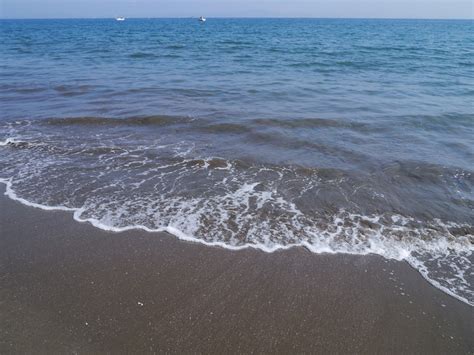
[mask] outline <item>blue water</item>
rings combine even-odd
[[[341,117],[377,117],[383,115],[408,115],[471,114],[474,78],[474,32],[472,21],[316,20],[230,20],[218,19],[202,24],[193,19],[171,20],[129,20],[122,23],[111,20],[69,20],[1,21],[2,99],[4,115],[22,117],[15,101],[25,98],[29,116],[98,115],[121,116],[153,114],[223,116],[250,116]]]
[[[90,222],[103,229],[145,228],[150,231],[165,230],[180,238],[235,249],[251,247],[269,251],[301,245],[314,252],[374,254],[409,262],[432,284],[467,303],[474,304],[474,276],[472,269],[474,242],[474,29],[472,21],[283,19],[210,19],[204,24],[194,19],[132,19],[121,22],[106,18],[101,20],[0,20],[0,179],[8,185],[8,195],[35,205],[72,209],[77,220]]]

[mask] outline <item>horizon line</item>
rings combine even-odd
[[[218,16],[212,17],[205,17],[208,19],[317,19],[340,20],[433,20],[437,21],[450,20],[474,21],[474,18],[446,18],[412,17],[304,17],[264,16],[240,16],[236,17],[232,16]],[[111,16],[109,17],[23,17],[25,18],[17,17],[0,17],[0,20],[97,20],[114,19],[118,16]],[[199,18],[199,16],[190,16],[168,17],[135,17],[124,17],[127,19],[137,20],[142,19],[152,20],[153,19],[190,19]]]

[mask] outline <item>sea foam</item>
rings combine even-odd
[[[380,222],[381,216],[363,216],[341,212],[339,216],[334,217],[334,224],[336,228],[331,231],[304,231],[313,237],[312,238],[286,244],[279,244],[271,241],[265,242],[234,244],[218,240],[206,240],[187,233],[171,225],[155,228],[151,228],[140,224],[121,226],[114,225],[113,219],[106,222],[96,218],[84,217],[85,207],[73,208],[65,206],[51,206],[33,202],[18,196],[13,187],[11,179],[0,179],[0,183],[4,183],[6,187],[5,195],[14,200],[28,206],[48,211],[57,210],[61,211],[72,212],[75,221],[89,223],[95,227],[106,231],[119,232],[134,230],[142,230],[148,232],[166,232],[184,241],[199,243],[207,246],[224,248],[230,250],[257,249],[268,253],[298,247],[302,247],[316,254],[323,253],[336,254],[340,253],[358,255],[377,254],[389,259],[407,262],[435,287],[465,303],[474,306],[473,293],[467,280],[465,273],[470,270],[459,270],[452,280],[457,279],[457,283],[442,282],[432,277],[426,263],[435,260],[439,261],[441,255],[467,259],[473,252],[472,234],[453,241],[443,236],[433,240],[412,239],[408,242],[397,241],[384,235],[383,231],[387,226],[380,225],[380,231],[371,236],[370,241],[362,246],[356,237],[351,239],[352,243],[341,239],[341,235],[347,234],[342,225],[347,224],[344,218],[356,222],[350,229],[361,228],[360,221]],[[400,223],[391,227],[403,233],[413,233],[413,230],[405,226],[414,220],[401,216],[392,216],[392,220]],[[452,223],[444,224],[437,220],[438,227],[444,228],[445,233],[449,234],[449,228],[459,228],[463,226]],[[253,191],[255,185],[246,185],[242,187],[243,193]]]
[[[473,225],[465,222],[432,217],[424,212],[426,203],[420,204],[415,194],[429,189],[431,201],[445,203],[441,198],[461,199],[454,205],[463,207],[470,198],[471,172],[456,168],[450,169],[434,165],[393,163],[371,174],[332,169],[234,159],[205,153],[207,146],[197,141],[177,139],[173,119],[141,119],[142,124],[128,128],[134,123],[132,119],[117,123],[103,119],[72,119],[75,128],[68,137],[63,134],[68,121],[42,121],[38,124],[16,123],[7,127],[4,134],[7,138],[1,141],[0,172],[1,182],[6,183],[6,195],[26,205],[47,210],[71,211],[76,221],[89,223],[98,228],[113,232],[140,230],[148,232],[168,232],[181,240],[234,250],[257,249],[267,253],[299,247],[318,253],[365,255],[374,254],[393,260],[406,261],[436,287],[470,305],[474,305],[472,254],[474,247]],[[202,129],[203,122],[184,120],[187,129]],[[150,131],[149,122],[159,127],[159,136]],[[421,205],[423,209],[416,218],[411,212]],[[146,135],[137,135],[144,123]],[[169,135],[164,134],[168,128],[172,128]]]

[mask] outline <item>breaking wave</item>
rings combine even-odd
[[[165,231],[181,239],[235,250],[253,248],[268,252],[302,246],[314,253],[378,254],[388,259],[405,260],[435,286],[467,304],[474,305],[474,276],[472,270],[474,242],[474,228],[468,219],[453,221],[435,216],[422,205],[418,208],[419,200],[426,197],[419,190],[430,189],[431,210],[436,211],[438,202],[441,211],[446,201],[436,201],[436,195],[445,196],[448,191],[453,191],[453,203],[458,203],[461,212],[469,209],[473,179],[469,171],[406,162],[387,165],[381,172],[362,174],[331,168],[315,168],[293,165],[260,163],[250,160],[199,156],[204,152],[195,142],[177,141],[175,136],[164,135],[153,141],[148,135],[142,140],[120,126],[117,135],[107,127],[94,131],[84,130],[84,136],[58,137],[55,132],[18,135],[17,129],[10,130],[11,137],[1,141],[3,157],[0,161],[0,182],[6,183],[6,194],[11,198],[27,205],[48,210],[58,209],[73,212],[74,220],[90,223],[99,228],[115,232],[136,229],[152,232]],[[101,119],[87,121],[102,126]],[[161,118],[151,120],[161,125]]]

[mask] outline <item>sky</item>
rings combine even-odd
[[[474,0],[0,0],[0,18],[106,18],[119,16],[132,17],[194,17],[203,15],[209,18],[216,17],[269,17],[364,18],[455,18],[474,19]]]

